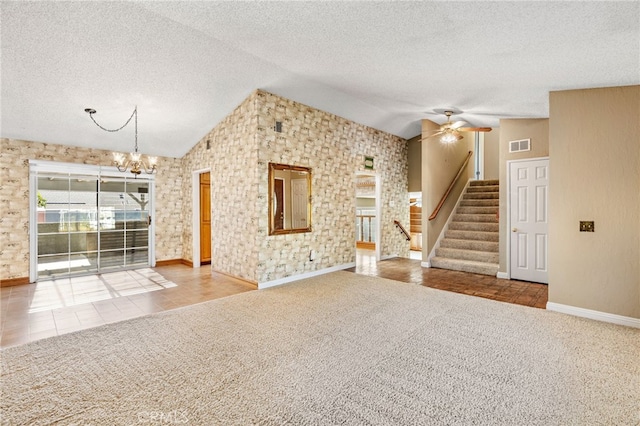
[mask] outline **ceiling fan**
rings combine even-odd
[[[464,138],[461,132],[488,132],[492,130],[490,127],[462,127],[467,123],[464,121],[451,122],[451,116],[460,112],[461,111],[447,110],[440,111],[436,111],[444,114],[447,118],[447,122],[441,125],[439,129],[429,136],[428,135],[427,139],[439,136],[442,143],[453,143]]]

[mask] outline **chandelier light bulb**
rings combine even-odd
[[[124,163],[124,159],[125,159],[124,155],[120,153],[114,152],[113,155],[114,162],[117,166],[121,167]]]

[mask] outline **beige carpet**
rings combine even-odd
[[[640,330],[603,323],[346,272],[339,272],[270,289],[247,293],[2,350],[2,423],[10,425],[67,424],[114,425],[162,424],[253,425],[362,425],[637,425],[640,421]]]

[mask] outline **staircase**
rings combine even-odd
[[[499,227],[497,215],[499,203],[499,182],[495,180],[486,180],[484,181],[471,181],[459,205],[439,246],[430,262],[432,267],[495,276],[499,268]]]

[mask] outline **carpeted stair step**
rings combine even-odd
[[[484,186],[470,186],[467,188],[467,192],[469,193],[490,192],[494,192],[498,193],[499,191],[499,186],[495,185],[496,186],[490,185],[486,185]]]
[[[435,252],[435,256],[431,260],[432,267],[496,276],[499,266],[499,246],[498,219],[497,214],[499,207],[499,184],[497,180],[489,181],[472,181],[467,188],[457,209],[453,215],[444,236]]]
[[[496,186],[500,185],[498,180],[474,180],[470,182],[470,187],[481,186],[488,186],[486,185],[492,186]]]
[[[483,206],[485,207],[489,206],[498,207],[499,205],[499,198],[492,198],[490,199],[465,199],[461,200],[459,206],[464,207],[479,207]]]
[[[488,252],[473,250],[469,250],[449,248],[437,248],[435,252],[436,256],[446,258],[453,259],[466,260],[489,263],[499,263],[499,254],[496,252]]]
[[[463,199],[467,200],[472,199],[499,199],[499,193],[497,192],[465,192],[464,196],[463,194]]]
[[[495,213],[489,214],[461,214],[455,213],[452,219],[452,222],[498,222],[498,218],[496,217]]]
[[[498,210],[498,206],[459,206],[455,213],[462,214],[491,214],[495,215]]]
[[[498,253],[499,249],[499,245],[498,242],[486,241],[474,240],[454,239],[446,238],[441,241],[440,246],[442,248],[447,248],[467,250],[489,252]]]
[[[431,259],[431,266],[437,268],[481,274],[484,275],[496,276],[500,266],[496,263],[477,262],[473,261],[456,259],[449,259],[441,258],[436,256]]]
[[[496,222],[451,222],[448,229],[453,230],[477,231],[486,232],[498,232],[499,228],[499,224]]]
[[[450,227],[445,233],[445,239],[473,240],[499,242],[499,234],[496,232],[469,231],[461,230],[452,230]]]

